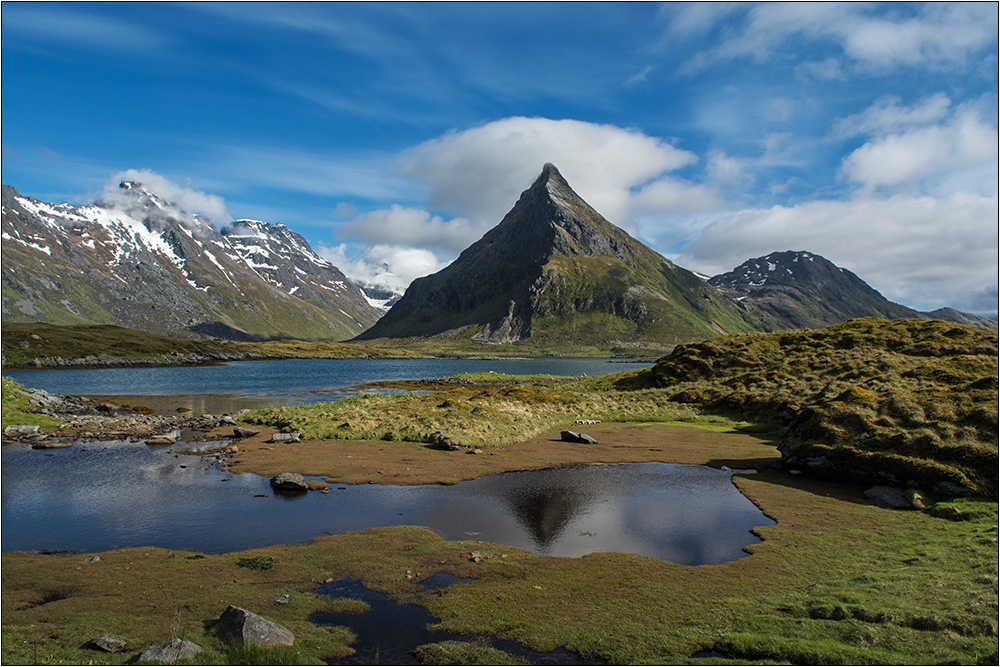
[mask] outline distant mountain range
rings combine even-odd
[[[889,301],[852,272],[838,266],[818,255],[803,251],[783,251],[748,260],[732,271],[712,277],[708,283],[742,304],[748,312],[759,315],[766,331],[790,329],[821,328],[855,318],[876,317],[887,319],[935,319],[996,329],[998,323],[983,317],[946,308],[928,312],[921,312]]]
[[[602,217],[573,190],[553,165],[547,165],[502,221],[441,272],[415,280],[402,296],[375,285],[358,285],[313,252],[304,238],[284,225],[241,219],[219,230],[206,217],[190,214],[135,182],[127,181],[103,200],[87,206],[44,203],[2,186],[3,321],[44,321],[57,324],[112,324],[177,336],[246,340],[289,338],[320,340],[441,337],[487,344],[526,341],[546,346],[589,345],[602,348],[646,343],[667,344],[709,338],[723,333],[823,327],[857,317],[941,319],[997,329],[997,322],[948,309],[922,313],[888,301],[857,276],[812,253],[785,251],[752,260],[707,281],[659,255]]]
[[[90,205],[49,204],[21,195],[5,184],[2,191],[3,321],[44,321],[57,324],[113,324],[178,336],[247,340],[290,338],[327,340],[351,338],[371,326],[385,310],[374,306],[360,289],[337,268],[316,255],[301,236],[282,225],[241,219],[219,231],[209,219],[188,213],[144,188],[140,183],[124,181],[114,195]]]

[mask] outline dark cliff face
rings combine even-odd
[[[680,302],[678,321],[686,328],[701,328],[701,338],[723,330],[713,325],[712,316],[693,313],[707,300],[728,313],[733,322],[741,321],[736,304],[725,304],[713,289],[612,225],[576,193],[553,165],[547,163],[536,180],[520,197],[501,222],[463,252],[451,265],[433,275],[413,281],[406,293],[380,321],[360,338],[429,336],[467,331],[462,335],[483,342],[496,343],[523,340],[537,335],[541,324],[576,313],[602,314],[633,321],[623,328],[638,336],[637,323],[658,309],[645,307],[644,300]],[[601,281],[610,272],[615,280]]]

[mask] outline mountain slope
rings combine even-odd
[[[92,205],[50,204],[22,196],[9,186],[3,186],[3,321],[44,321],[57,324],[113,324],[179,336],[199,335],[236,340],[288,337],[329,340],[350,338],[374,322],[380,313],[341,272],[316,256],[301,237],[291,235],[285,227],[240,221],[229,228],[231,239],[219,232],[207,218],[187,213],[136,183],[125,181],[116,193]],[[250,227],[256,236],[252,245],[247,238]],[[274,260],[269,263],[260,261],[264,253]]]
[[[541,343],[577,343],[605,345],[615,341],[644,341],[667,342],[707,338],[721,333],[750,329],[740,307],[690,272],[675,265],[612,225],[573,191],[554,166],[547,163],[533,185],[524,192],[502,221],[440,272],[414,281],[390,311],[360,338],[451,335],[484,343],[509,343],[528,339]]]
[[[982,317],[948,309],[924,313],[890,301],[856,275],[818,255],[802,251],[783,251],[748,260],[730,272],[712,277],[708,283],[740,302],[749,312],[759,315],[764,325],[763,330],[773,331],[789,329],[821,328],[856,318],[875,317],[886,319],[936,319],[996,329],[998,324]]]

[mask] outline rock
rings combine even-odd
[[[216,627],[225,641],[238,645],[249,645],[261,647],[290,646],[294,644],[294,635],[287,628],[246,610],[235,606],[230,605],[220,617]]]
[[[309,491],[309,485],[301,474],[297,473],[282,473],[270,479],[270,484],[275,490],[296,491]]]
[[[237,422],[234,418],[228,415],[225,415],[220,418],[219,423],[221,425],[227,425],[236,426]]]
[[[482,450],[477,448],[467,450],[468,455],[469,454],[482,454]]]
[[[157,435],[151,437],[146,440],[146,444],[152,446],[161,446],[172,445],[176,443],[176,439],[170,435]]]
[[[968,488],[946,480],[942,480],[934,484],[931,489],[931,492],[937,495],[952,497],[962,497],[975,495],[975,492]]]
[[[116,653],[124,650],[127,646],[126,642],[115,635],[107,634],[90,640],[89,644],[97,648],[110,653]]]
[[[93,556],[88,556],[83,562],[86,564],[93,564],[101,561],[100,557],[96,555],[91,555]]]
[[[908,494],[902,489],[895,487],[879,485],[871,487],[864,492],[866,496],[875,504],[880,507],[891,509],[900,509],[911,510],[916,508]]]
[[[39,430],[39,425],[10,425],[4,428],[3,433],[5,435],[31,435],[36,434]]]
[[[138,659],[139,662],[157,662],[171,664],[181,660],[185,660],[192,659],[204,649],[192,642],[175,638],[165,644],[147,649],[141,653]]]
[[[598,444],[596,440],[588,434],[569,431],[562,431],[561,436],[561,440],[565,442],[579,443],[582,444]]]
[[[237,438],[248,438],[256,435],[260,433],[260,430],[247,427],[237,427],[233,429],[234,435]]]
[[[592,425],[601,423],[600,420],[586,419],[579,419],[581,420],[576,420],[575,424],[582,425]]]
[[[281,442],[298,442],[301,438],[301,432],[295,432],[293,433],[276,433],[272,435],[270,442],[276,443]]]
[[[34,442],[30,445],[34,449],[51,449],[68,448],[73,446],[72,442],[53,440],[43,440]]]

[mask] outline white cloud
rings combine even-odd
[[[712,275],[727,271],[749,258],[764,255],[776,250],[807,250],[821,255],[852,271],[891,300],[925,310],[946,306],[977,312],[994,311],[998,272],[997,197],[959,191],[946,197],[898,195],[888,198],[863,197],[848,201],[816,201],[788,207],[776,206],[766,209],[750,209],[724,215],[707,226],[677,260],[681,265]],[[993,304],[981,300],[993,293]]]
[[[900,106],[901,98],[894,95],[883,96],[870,107],[859,114],[849,116],[837,122],[835,126],[835,134],[846,137],[868,134],[884,134],[910,127],[924,125],[942,120],[947,115],[951,102],[948,96],[939,92],[912,107]]]
[[[901,67],[939,67],[964,62],[981,50],[994,48],[997,30],[997,12],[993,3],[921,3],[889,12],[884,4],[844,3],[759,3],[742,7],[738,12],[727,6],[713,15],[701,7],[694,13],[688,7],[673,16],[666,34],[676,38],[685,34],[680,28],[689,24],[698,27],[694,34],[708,34],[713,27],[720,30],[717,46],[697,53],[683,65],[682,72],[695,73],[715,64],[745,58],[760,62],[770,61],[787,49],[796,52],[804,38],[818,45],[825,42],[839,47],[849,63],[870,71],[886,71]],[[814,63],[798,63],[799,71],[828,79],[841,77],[841,66],[828,58]]]
[[[909,128],[890,134],[880,135],[855,150],[843,160],[841,172],[844,177],[868,190],[882,187],[917,186],[927,179],[945,177],[956,172],[979,175],[973,181],[962,184],[962,188],[984,193],[995,192],[998,142],[997,129],[981,121],[974,109],[962,107],[944,123],[925,125],[920,123],[941,118],[947,107],[947,100],[938,95],[927,102],[912,109],[879,105],[858,116],[846,119],[846,126],[878,132],[893,127]]]
[[[387,244],[433,248],[456,254],[478,239],[487,230],[463,218],[445,219],[420,209],[407,208],[394,203],[390,208],[368,212],[340,225],[337,231],[340,236],[365,240],[377,244]]]
[[[396,165],[402,173],[430,186],[429,207],[491,227],[499,222],[516,201],[518,196],[537,176],[545,163],[554,163],[577,192],[608,219],[621,226],[629,217],[631,189],[643,185],[665,173],[695,162],[695,155],[637,131],[573,120],[515,117],[501,120],[460,132],[452,132],[405,151]]]
[[[715,149],[708,152],[705,171],[710,181],[722,184],[733,185],[747,184],[753,182],[754,177],[746,172],[747,160],[733,157],[728,155],[722,150]]]
[[[347,258],[347,245],[342,244],[332,247],[319,245],[317,254],[337,266],[354,281],[386,287],[401,294],[414,279],[437,272],[448,264],[441,261],[432,253],[426,249],[384,244],[373,245],[365,249],[361,255],[355,258]]]
[[[177,183],[153,171],[146,169],[129,169],[112,175],[106,183],[104,189],[104,199],[113,199],[120,195],[119,182],[124,181],[133,181],[141,183],[145,189],[174,204],[186,212],[202,214],[217,224],[226,224],[233,220],[227,209],[224,199],[217,195],[208,194]]]

